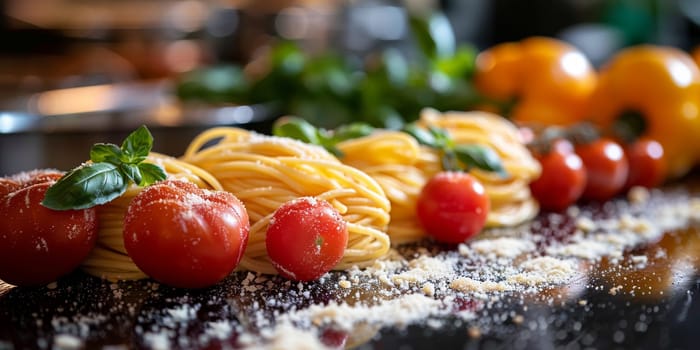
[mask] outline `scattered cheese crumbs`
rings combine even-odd
[[[346,280],[340,280],[338,283],[338,285],[342,288],[347,289],[351,288],[352,285],[350,281]]]
[[[519,315],[515,315],[512,320],[514,324],[519,325],[523,324],[524,320],[524,317],[525,316],[517,314]]]
[[[144,339],[146,343],[151,349],[158,350],[166,350],[172,347],[167,333],[163,332],[154,332],[152,333],[148,333],[144,334]]]
[[[597,226],[595,222],[591,219],[587,217],[581,217],[576,220],[576,227],[581,230],[585,232],[591,232],[597,229]]]
[[[579,305],[583,306],[587,305],[588,301],[584,299],[580,300],[578,302]]]
[[[636,264],[646,264],[648,261],[648,257],[645,255],[635,255],[631,257],[631,261]]]
[[[572,278],[576,272],[573,262],[546,256],[536,258],[523,262],[520,266],[525,272],[507,277],[507,282],[530,286],[534,286],[546,284],[553,284],[562,283]]]
[[[409,262],[409,270],[391,276],[391,279],[397,286],[404,282],[415,283],[421,283],[429,279],[437,279],[452,275],[454,271],[451,261],[423,255]]]
[[[609,290],[609,294],[615,296],[613,295],[617,295],[619,291],[621,291],[623,287],[622,285],[617,285],[619,286],[614,287]]]
[[[67,350],[71,349],[78,349],[82,348],[84,344],[82,340],[75,336],[67,334],[59,334],[54,337],[54,349],[63,349]]]
[[[637,233],[642,233],[650,231],[653,225],[647,220],[642,218],[636,218],[630,215],[622,215],[618,222],[620,230],[624,230],[631,231]]]
[[[334,325],[346,329],[350,329],[357,323],[363,322],[384,324],[389,318],[395,326],[402,327],[420,320],[425,320],[428,316],[446,313],[442,302],[419,294],[409,294],[393,299],[382,301],[375,305],[352,306],[345,303],[332,302],[327,305],[313,305],[306,309],[300,310],[295,313],[288,313],[282,316],[282,320],[294,320],[298,321],[309,320],[316,325]]]
[[[264,348],[271,350],[301,349],[316,350],[325,350],[329,348],[324,346],[319,340],[317,335],[307,330],[304,330],[294,326],[288,322],[283,322],[274,328],[264,330],[262,336],[268,343]],[[260,349],[261,345],[251,338],[240,339],[244,349]]]
[[[524,253],[535,251],[535,244],[529,240],[504,237],[505,238],[487,239],[479,240],[471,244],[471,249],[477,253],[484,255],[490,258],[496,257],[503,258],[514,258]]]
[[[502,292],[510,289],[506,284],[500,282],[486,281],[479,281],[466,277],[460,277],[450,282],[450,288],[454,289],[454,290],[467,293],[470,292],[493,292],[495,291]]]
[[[481,332],[480,328],[476,327],[469,327],[467,330],[468,336],[471,338],[480,338],[481,336]]]
[[[435,287],[432,283],[428,282],[427,281],[424,285],[423,283],[422,289],[423,293],[427,296],[434,296],[435,292]]]
[[[628,192],[627,197],[630,202],[634,204],[642,204],[647,202],[650,198],[650,194],[648,189],[640,186],[636,186],[631,188]]]
[[[464,244],[465,243],[460,243],[458,246],[458,251],[461,256],[468,256],[471,254],[471,250],[468,245]]]
[[[567,215],[571,216],[572,217],[577,217],[580,215],[581,211],[581,210],[578,206],[574,205],[573,205],[568,208],[567,209]]]

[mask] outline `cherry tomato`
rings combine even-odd
[[[31,185],[47,182],[54,182],[64,175],[63,173],[57,170],[47,169],[42,169],[38,170],[34,170],[20,173],[14,175],[10,178],[0,178],[0,200],[6,195],[23,187],[27,187]]]
[[[430,179],[422,189],[417,202],[417,216],[422,226],[430,236],[439,241],[449,243],[456,243],[463,242],[480,232],[484,225],[490,208],[490,202],[482,184],[468,173],[458,172],[441,172]]]
[[[647,139],[640,139],[625,146],[625,154],[629,162],[629,175],[626,182],[625,188],[629,189],[634,186],[640,186],[650,188],[658,186],[664,182],[667,172],[667,166],[663,146],[655,140]]]
[[[280,274],[286,278],[299,281],[309,281],[317,279],[330,270],[340,261],[344,254],[348,241],[348,232],[347,223],[336,209],[328,202],[311,197],[301,197],[281,205],[274,213],[266,233],[266,246],[268,255],[273,265]]]
[[[41,169],[22,173],[15,175],[14,178],[25,186],[29,186],[35,184],[47,182],[54,182],[61,178],[65,174],[57,170],[47,169]]]
[[[21,187],[23,186],[18,182],[14,180],[6,178],[0,178],[0,200],[10,193],[13,192]]]
[[[587,183],[582,197],[591,200],[605,201],[620,193],[624,186],[628,176],[629,170],[629,165],[623,149],[619,144],[609,139],[602,138],[590,143],[578,144],[575,149],[576,153],[581,157],[587,172]]]
[[[146,274],[157,281],[174,287],[193,288],[202,288],[216,284],[229,275],[241,260],[248,240],[249,228],[249,218],[243,205],[233,194],[222,191],[210,191],[201,189],[190,183],[182,181],[162,181],[144,189],[130,202],[124,221],[124,242],[127,252],[137,266]]]
[[[46,190],[52,185],[53,181],[42,182],[40,178],[15,183],[20,185],[0,199],[0,279],[12,284],[25,286],[47,284],[69,273],[79,266],[94,246],[97,237],[98,223],[95,209],[57,211],[43,207],[40,203],[44,198]],[[40,182],[27,187],[26,183]]]
[[[540,204],[543,209],[553,211],[560,211],[567,208],[581,197],[586,185],[586,170],[580,157],[574,151],[573,146],[568,140],[560,139],[553,142],[549,153],[543,154],[534,154],[541,165],[542,171],[541,176],[530,184],[530,188],[533,196]]]

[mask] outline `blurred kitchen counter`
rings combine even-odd
[[[88,159],[90,147],[98,142],[119,144],[129,133],[141,125],[147,125],[154,136],[154,151],[174,156],[182,155],[189,142],[199,133],[213,126],[237,126],[268,133],[274,116],[265,105],[209,105],[183,104],[172,95],[170,83],[166,81],[119,83],[53,90],[6,99],[0,103],[0,175],[7,175],[22,171],[46,167],[68,170]]]

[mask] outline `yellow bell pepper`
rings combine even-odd
[[[599,73],[599,82],[596,90],[591,99],[589,117],[605,131],[612,131],[627,138],[644,136],[656,140],[663,146],[668,165],[669,177],[676,178],[686,174],[697,161],[700,143],[700,70],[689,54],[676,48],[647,45],[640,45],[620,51],[606,63]]]
[[[518,42],[502,43],[481,52],[477,57],[474,81],[477,89],[483,96],[501,106],[508,105],[510,110],[500,110],[501,114],[509,117],[516,122],[549,125],[570,125],[580,121],[585,117],[586,108],[590,95],[595,89],[597,74],[587,58],[577,49],[571,45],[557,39],[542,37],[531,37]],[[485,107],[492,110],[493,103]]]

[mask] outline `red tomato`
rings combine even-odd
[[[543,209],[553,211],[560,211],[567,208],[581,197],[586,185],[586,171],[580,157],[574,152],[572,144],[568,141],[563,139],[559,139],[554,142],[549,153],[545,154],[535,154],[536,159],[540,162],[542,170],[541,176],[530,184],[530,188],[533,196],[540,204]]]
[[[63,176],[63,173],[57,170],[45,169],[35,170],[16,174],[9,178],[0,178],[0,199],[1,199],[8,194],[23,187],[27,187],[31,185],[47,182],[54,182]]]
[[[51,282],[77,268],[94,246],[97,237],[98,223],[95,209],[57,211],[43,207],[40,203],[43,199],[46,191],[54,182],[50,181],[35,184],[27,187],[23,184],[0,200],[0,279],[15,285],[39,285]]]
[[[647,139],[640,139],[625,146],[625,153],[629,163],[629,175],[626,182],[625,188],[630,188],[634,186],[641,186],[649,188],[656,187],[663,183],[666,177],[667,167],[663,146],[655,140]]]
[[[480,182],[467,173],[457,172],[440,172],[428,181],[420,193],[417,203],[417,216],[422,226],[430,236],[441,242],[454,243],[463,242],[480,232],[484,225],[490,208],[490,203],[484,188]]]
[[[147,275],[160,282],[174,287],[193,288],[202,288],[216,284],[229,275],[241,260],[248,240],[249,228],[249,218],[242,203],[233,194],[222,191],[211,191],[200,189],[191,183],[180,181],[163,181],[143,189],[130,203],[124,221],[124,242],[127,252],[137,266]]]
[[[587,184],[583,194],[583,198],[601,201],[607,200],[620,193],[624,186],[629,173],[629,165],[623,149],[619,144],[609,139],[602,138],[590,143],[581,144],[576,147],[575,151],[581,157],[587,172]]]
[[[54,182],[61,178],[64,174],[57,170],[45,169],[37,170],[21,173],[15,176],[15,180],[19,181],[26,186],[29,186],[35,184],[47,182]]]
[[[299,281],[309,281],[317,279],[330,270],[340,261],[344,254],[348,241],[348,230],[346,222],[337,210],[328,202],[311,197],[302,197],[283,204],[275,211],[268,227],[266,235],[266,245],[268,256],[279,273],[286,278]]]
[[[22,187],[22,185],[18,182],[14,180],[6,178],[0,178],[0,200],[10,193],[13,192]]]

